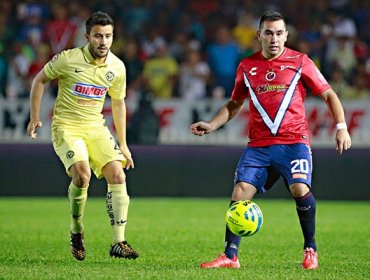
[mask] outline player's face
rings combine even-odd
[[[287,41],[288,31],[286,30],[286,26],[283,20],[279,20],[275,21],[265,21],[262,26],[261,30],[258,31],[258,39],[261,43],[262,48],[262,52],[265,58],[269,59],[278,57],[282,53],[284,49],[285,42]]]
[[[96,59],[101,59],[106,57],[111,46],[113,41],[113,26],[111,25],[106,25],[104,26],[100,25],[96,25],[94,26],[93,26],[89,34],[86,34],[86,36],[88,43],[89,50]]]

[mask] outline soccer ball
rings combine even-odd
[[[226,224],[230,231],[235,234],[242,237],[251,236],[259,231],[263,223],[263,217],[262,212],[258,205],[252,201],[248,200],[242,200],[236,202],[231,205],[226,214]]]

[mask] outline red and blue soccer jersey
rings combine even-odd
[[[240,100],[249,99],[249,141],[248,146],[253,147],[260,147],[278,144],[287,144],[302,143],[310,145],[308,125],[306,120],[304,102],[306,95],[306,91],[305,87],[309,88],[313,95],[318,95],[330,88],[330,86],[313,62],[305,54],[286,48],[278,58],[272,60],[268,60],[262,56],[262,52],[258,52],[242,60],[238,67],[234,89],[231,98],[233,100]]]

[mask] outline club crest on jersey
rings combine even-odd
[[[105,77],[108,82],[112,82],[113,81],[115,76],[113,72],[112,71],[108,71],[105,75]]]
[[[267,81],[271,81],[275,79],[276,78],[276,74],[273,70],[269,70],[266,75],[265,77]]]
[[[70,150],[66,153],[66,157],[69,159],[73,158],[74,156],[74,152],[71,150]]]
[[[99,99],[104,97],[107,92],[108,92],[109,88],[105,87],[98,86],[89,84],[80,83],[76,83],[73,87],[72,89],[72,93],[75,95],[80,96],[87,98]]]

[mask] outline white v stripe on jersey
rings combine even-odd
[[[258,111],[262,118],[264,122],[269,128],[272,134],[275,135],[277,134],[278,130],[293,96],[294,91],[301,76],[302,67],[300,67],[293,78],[293,79],[285,93],[275,118],[273,122],[263,107],[260,103],[250,84],[248,79],[245,73],[243,73],[246,86],[249,88],[251,99],[254,105]]]

